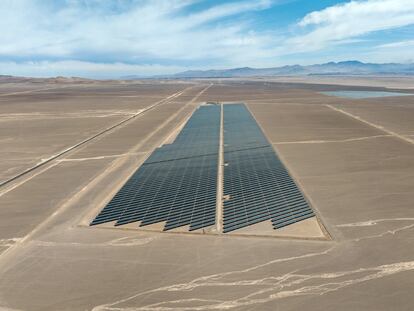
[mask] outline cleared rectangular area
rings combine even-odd
[[[244,104],[228,104],[223,107],[224,119],[224,194],[225,200],[223,204],[223,232],[228,232],[271,219],[274,230],[302,220],[315,216],[303,195],[279,159],[258,125]]]
[[[165,221],[164,231],[188,225],[190,231],[207,227],[215,224],[215,218],[218,156],[220,128],[220,106],[214,105],[204,105],[197,109],[171,145],[165,145],[155,150],[152,154],[132,176],[100,213],[90,224],[95,225],[115,221],[115,226],[123,225],[134,222],[140,222],[138,226],[144,226]]]

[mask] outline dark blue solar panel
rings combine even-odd
[[[190,231],[207,227],[215,224],[218,154],[220,131],[220,106],[214,105],[205,105],[196,110],[172,144],[165,145],[155,150],[92,222],[91,225],[115,221],[115,226],[123,225],[134,222],[140,222],[140,227],[160,222],[165,222],[164,231],[188,225]]]
[[[188,225],[190,231],[204,228],[215,224],[216,218],[217,171],[220,131],[220,106],[206,105],[197,109],[173,142],[156,149],[132,176],[92,222],[91,225],[112,222],[117,226],[137,222],[143,226],[165,221],[164,231]],[[258,125],[244,104],[229,104],[224,106],[224,181],[224,194],[227,198],[223,204],[224,232],[228,232],[270,219],[275,229],[315,216],[313,211],[279,159]]]
[[[230,104],[224,106],[224,161],[226,165],[224,169],[224,195],[230,198],[223,203],[223,231],[228,232],[271,219],[274,229],[276,229],[313,216],[314,214],[301,192],[279,159],[258,125],[244,104]]]

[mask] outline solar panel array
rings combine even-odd
[[[217,173],[220,130],[221,107],[217,105],[205,105],[196,110],[172,144],[162,146],[154,151],[151,155],[132,176],[113,198],[90,224],[95,225],[115,221],[115,226],[123,225],[134,222],[140,222],[138,226],[144,226],[165,221],[164,231],[188,225],[190,231],[207,227],[215,224],[216,209]]]
[[[271,220],[274,230],[314,216],[314,214],[298,188],[279,159],[258,125],[244,104],[232,104],[224,106],[224,193],[228,200],[223,201],[223,232],[228,232],[267,220]]]
[[[217,171],[219,151],[221,107],[217,105],[205,105],[199,107],[185,125],[173,142],[156,149],[124,185],[91,223],[91,225],[113,222],[115,226],[123,225],[135,222],[142,226],[165,222],[164,231],[188,225],[190,231],[209,227],[216,223]],[[225,199],[223,203],[223,233],[229,232],[264,221],[271,220],[274,230],[314,216],[313,210],[309,206],[303,195],[276,154],[253,117],[244,104],[228,104],[223,106],[224,120],[223,134],[224,138],[224,155],[223,192]]]

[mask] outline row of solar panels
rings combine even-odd
[[[224,160],[226,164],[224,168],[224,194],[228,199],[223,204],[223,232],[228,232],[252,225],[267,220],[271,220],[274,230],[285,226],[314,216],[313,211],[277,156],[255,120],[244,104],[234,104],[232,105],[224,105]]]
[[[123,225],[134,222],[139,222],[139,226],[144,226],[165,221],[164,230],[168,230],[188,225],[190,231],[207,227],[215,224],[217,183],[218,152],[219,148],[221,107],[217,105],[205,105],[196,110],[172,144],[165,145],[155,150],[151,155],[126,183],[93,221],[90,225],[113,222],[115,226]]]
[[[214,225],[216,221],[217,172],[219,152],[221,107],[217,105],[204,105],[197,109],[172,144],[165,145],[155,150],[92,222],[91,226],[112,221],[117,226],[139,221],[139,227],[156,223],[165,222],[164,231],[188,225],[190,231],[204,228]],[[223,232],[228,232],[270,219],[276,229],[315,215],[300,191],[280,161],[258,125],[244,104],[223,105],[224,160],[226,164],[224,168],[224,194],[227,199],[223,203]]]

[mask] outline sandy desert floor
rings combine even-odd
[[[358,86],[357,79],[346,86],[342,85],[260,80],[147,81],[37,84],[29,81],[0,84],[0,310],[155,310],[368,310],[413,310],[414,300],[414,96],[361,99],[354,100],[323,95],[320,91],[345,90],[378,90],[403,89],[394,83],[380,87]],[[156,147],[169,140],[199,104],[207,101],[245,102],[311,203],[330,235],[331,240],[313,240],[266,237],[253,237],[149,232],[91,227],[84,225],[101,209],[102,205]]]

